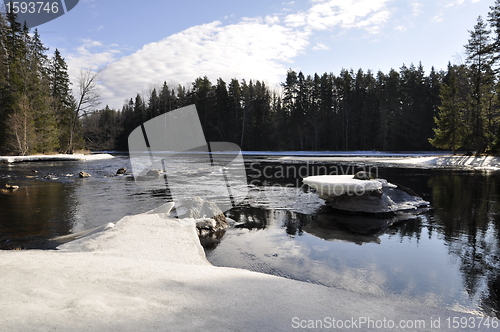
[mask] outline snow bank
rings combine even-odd
[[[486,156],[475,157],[475,156],[436,156],[434,157],[424,157],[410,158],[392,161],[386,161],[400,164],[417,165],[421,165],[431,167],[451,167],[462,168],[485,169],[500,169],[500,157]]]
[[[49,161],[84,161],[97,160],[110,159],[115,158],[109,154],[93,154],[89,155],[81,154],[56,154],[54,155],[41,155],[19,156],[0,156],[0,163],[30,162]]]
[[[0,251],[0,286],[0,331],[7,331],[204,331],[288,331],[306,324],[310,320],[322,320],[327,324],[333,319],[360,323],[361,317],[377,320],[393,320],[398,324],[400,320],[419,319],[426,321],[426,329],[430,331],[430,319],[441,318],[442,328],[447,317],[471,317],[467,314],[425,306],[397,297],[367,297],[356,293],[233,268],[214,267],[206,259],[196,233],[194,223],[167,218],[165,214],[142,214],[123,218],[111,229],[61,245],[57,251],[26,250],[22,251]],[[366,325],[359,328],[366,331]]]
[[[500,157],[486,156],[477,157],[473,156],[434,155],[425,154],[405,155],[389,155],[379,154],[381,155],[360,156],[355,154],[351,156],[347,155],[341,156],[336,155],[332,156],[321,155],[301,156],[289,156],[279,157],[279,160],[296,161],[311,161],[332,162],[343,163],[341,162],[371,163],[375,164],[380,163],[389,166],[397,165],[398,166],[426,168],[438,168],[442,167],[457,168],[481,169],[500,170]]]

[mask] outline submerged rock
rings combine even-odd
[[[429,206],[429,202],[424,200],[408,188],[390,183],[384,179],[374,178],[373,175],[365,172],[361,172],[353,176],[337,175],[314,176],[303,178],[304,183],[315,189],[321,198],[325,200],[332,208],[343,211],[359,213],[387,214],[391,215],[396,213],[412,211],[418,213],[422,212]]]
[[[79,173],[79,177],[82,178],[87,178],[92,176],[88,173],[83,171]]]
[[[4,186],[6,190],[11,190],[11,191],[19,189],[19,186],[15,185],[5,184],[5,186]]]
[[[161,173],[161,172],[162,171],[154,169],[156,170],[149,170],[146,175],[146,176],[151,177],[155,179],[159,178]]]
[[[135,179],[139,181],[150,181],[158,179],[162,173],[160,170],[154,169],[155,170],[150,170],[146,172],[146,174],[141,173],[141,174],[136,176]]]

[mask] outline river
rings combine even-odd
[[[244,156],[250,190],[247,200],[226,213],[237,222],[220,237],[203,241],[208,259],[214,265],[242,268],[377,296],[403,296],[418,302],[460,310],[479,312],[500,318],[500,172],[443,169],[403,168],[348,162],[283,160],[278,156]],[[56,245],[48,240],[55,236],[88,229],[118,220],[124,216],[148,211],[167,201],[167,190],[139,187],[131,176],[115,176],[116,170],[122,167],[130,168],[130,161],[127,155],[116,155],[115,159],[83,162],[44,162],[12,164],[0,164],[0,189],[7,183],[21,186],[17,191],[0,191],[0,249],[53,249]],[[349,225],[384,223],[379,219],[342,214],[328,210],[314,192],[302,185],[301,178],[308,175],[352,173],[367,168],[381,177],[410,188],[432,204],[430,211],[408,220],[377,229],[352,229]],[[93,177],[85,179],[77,178],[80,171],[89,172]]]

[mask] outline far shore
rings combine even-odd
[[[344,152],[338,151],[282,151],[278,152],[272,151],[243,151],[242,155],[248,155],[275,157],[281,160],[306,161],[355,162],[368,162],[376,164],[388,165],[398,165],[406,167],[429,168],[453,168],[483,170],[500,170],[500,156],[487,155],[483,156],[453,155],[451,153],[419,152],[396,153],[375,151],[348,151]],[[0,163],[42,162],[43,161],[86,161],[112,159],[115,157],[108,153],[96,153],[94,154],[63,154],[43,155],[43,154],[24,156],[0,156]]]
[[[416,155],[380,155],[374,154],[367,156],[352,155],[348,156],[345,155],[339,156],[334,155],[330,156],[326,155],[316,156],[282,156],[278,159],[284,160],[305,161],[318,161],[341,162],[349,161],[350,162],[367,162],[375,164],[380,164],[385,166],[396,165],[403,167],[432,168],[453,168],[481,170],[500,170],[500,157],[496,156],[478,156],[456,155],[432,155],[426,154]]]
[[[82,161],[99,160],[110,159],[115,158],[111,155],[106,153],[101,153],[97,154],[59,154],[47,155],[43,154],[23,156],[0,156],[0,163],[7,163],[30,162],[53,161]]]

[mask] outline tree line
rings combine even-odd
[[[98,102],[98,76],[89,71],[82,71],[77,82],[80,94],[72,96],[66,65],[57,48],[52,58],[48,58],[37,32],[31,33],[7,15],[0,16],[0,56],[3,60],[0,64],[0,150],[21,154],[56,151],[71,152],[77,147],[85,147],[92,150],[127,150],[129,133],[146,121],[177,108],[192,104],[196,105],[207,141],[226,141],[236,143],[244,150],[366,150],[411,151],[437,149],[461,150],[478,153],[496,153],[500,147],[499,79],[500,43],[500,0],[496,0],[489,13],[487,23],[480,16],[465,47],[466,61],[462,64],[449,64],[446,70],[437,71],[432,67],[427,75],[422,65],[402,65],[398,70],[392,69],[387,72],[358,71],[344,69],[338,74],[328,73],[308,75],[289,69],[279,88],[271,88],[263,81],[232,78],[227,84],[221,77],[212,83],[207,77],[200,77],[188,86],[163,84],[127,100],[119,111],[109,108],[95,109]]]
[[[280,89],[272,89],[261,81],[231,79],[228,85],[221,77],[214,85],[207,77],[197,78],[189,87],[181,86],[170,87],[165,81],[161,87],[154,87],[146,96],[139,94],[127,101],[119,112],[106,107],[84,118],[85,137],[92,148],[108,150],[115,149],[126,150],[128,134],[143,122],[174,109],[191,104],[196,105],[207,141],[226,141],[235,143],[245,150],[427,150],[432,148],[427,138],[432,136],[433,117],[438,113],[439,93],[445,73],[432,70],[427,76],[422,66],[403,66],[398,71],[392,70],[386,74],[380,71],[375,75],[371,72],[342,70],[338,76],[331,73],[317,74],[305,76],[302,72],[288,71]]]

